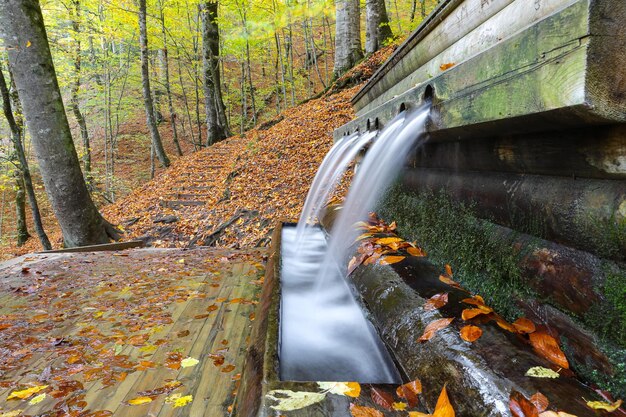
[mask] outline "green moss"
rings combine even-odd
[[[500,239],[493,231],[494,226],[480,220],[474,216],[472,207],[454,203],[442,194],[407,194],[396,187],[386,197],[378,213],[384,218],[397,221],[400,234],[406,238],[415,241],[427,251],[430,260],[442,268],[446,263],[450,264],[455,272],[455,279],[468,288],[484,297],[490,305],[510,320],[518,317],[521,313],[515,303],[515,299],[534,296],[527,287],[521,284],[521,273],[518,263],[523,254],[511,246],[509,239]]]

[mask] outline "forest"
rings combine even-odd
[[[0,244],[22,246],[32,234],[46,250],[59,242],[50,242],[45,231],[57,229],[64,216],[71,226],[62,227],[65,246],[106,241],[120,236],[110,224],[100,220],[96,210],[120,199],[167,167],[172,159],[203,148],[232,135],[242,135],[251,128],[279,116],[286,109],[324,93],[334,80],[366,56],[403,37],[417,26],[435,4],[435,0],[347,1],[232,0],[218,2],[178,0],[132,1],[76,0],[1,2],[0,19],[4,19],[0,60],[4,117],[0,118]],[[50,52],[52,61],[47,73],[38,75],[43,86],[56,76],[63,106],[52,125],[68,124],[69,132],[58,130],[75,152],[80,166],[73,169],[73,181],[84,180],[84,193],[69,192],[74,200],[81,193],[80,207],[93,204],[90,216],[106,230],[88,238],[71,238],[72,214],[60,214],[44,185],[46,174],[38,153],[54,153],[53,148],[40,149],[27,121],[46,108],[28,62],[17,61],[21,49],[32,53],[34,60]],[[10,25],[13,14],[21,8],[36,10],[39,5],[44,22],[40,29],[28,23]],[[49,170],[57,181],[68,181],[70,171],[57,164]],[[36,126],[40,132],[49,126]]]

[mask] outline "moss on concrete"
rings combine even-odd
[[[484,297],[498,311],[510,320],[519,316],[521,312],[514,302],[515,298],[535,296],[529,289],[521,285],[521,272],[518,264],[521,254],[513,249],[510,245],[494,237],[495,233],[490,233],[491,228],[474,216],[472,208],[461,204],[452,203],[444,194],[425,194],[419,195],[403,192],[397,185],[388,194],[378,212],[383,218],[397,221],[399,233],[408,240],[414,240],[427,251],[430,261],[443,268],[446,263],[451,265],[455,273],[454,278],[468,288]]]

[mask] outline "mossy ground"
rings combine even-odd
[[[395,185],[381,202],[377,213],[387,221],[397,221],[399,234],[408,240],[414,240],[428,252],[429,260],[442,268],[446,264],[450,264],[455,272],[454,278],[471,291],[484,297],[486,302],[509,320],[513,320],[522,314],[515,301],[522,299],[536,299],[549,304],[549,300],[543,299],[523,282],[520,261],[527,251],[532,250],[532,244],[525,249],[513,247],[510,236],[505,238],[495,232],[496,226],[479,218],[472,207],[454,202],[444,195],[428,193],[417,194],[404,191],[400,185]],[[574,320],[595,331],[598,336],[598,347],[609,359],[614,369],[613,375],[606,375],[581,364],[574,364],[575,371],[585,379],[602,387],[619,396],[626,396],[626,328],[626,278],[622,270],[613,269],[606,269],[606,280],[603,288],[596,289],[605,296],[607,302],[597,306],[582,317],[573,317]]]

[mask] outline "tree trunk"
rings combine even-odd
[[[44,250],[48,250],[52,249],[50,242],[44,230],[35,193],[33,187],[32,180],[22,141],[23,129],[23,123],[21,118],[15,118],[13,111],[13,102],[17,107],[19,100],[16,96],[13,101],[9,91],[0,64],[0,93],[2,97],[3,107],[5,116],[11,131],[11,137],[18,160],[23,180],[24,188],[28,197],[35,229]]]
[[[15,196],[16,210],[16,216],[17,246],[19,247],[24,245],[30,236],[27,229],[26,219],[24,182],[22,173],[16,171],[16,184],[17,188]]]
[[[359,0],[336,0],[336,24],[335,47],[334,77],[338,77],[354,66],[357,62],[363,58],[361,46],[360,31]]]
[[[147,123],[151,136],[151,140],[155,150],[155,154],[163,167],[168,167],[170,162],[163,147],[159,132],[157,127],[157,123],[154,111],[154,105],[150,88],[149,69],[148,63],[149,59],[148,54],[147,26],[146,21],[146,0],[139,0],[139,17],[140,39],[141,61],[142,84]]]
[[[204,81],[205,106],[207,130],[207,145],[209,146],[224,139],[228,136],[228,128],[224,124],[220,117],[220,101],[223,108],[223,103],[220,89],[219,64],[219,33],[217,19],[218,7],[218,3],[210,0],[203,3],[202,26]]]
[[[383,46],[385,41],[392,38],[393,34],[389,24],[389,20],[386,9],[385,0],[366,0],[366,53],[370,54],[375,52]]]
[[[46,190],[63,234],[65,243],[68,247],[107,243],[110,237],[117,238],[116,230],[103,219],[92,201],[82,174],[62,100],[39,4],[37,0],[0,0],[0,34],[8,51],[9,61],[31,135]]]
[[[160,17],[163,41],[162,57],[163,59],[163,80],[167,96],[170,118],[170,123],[172,127],[173,139],[178,155],[182,157],[183,153],[179,142],[176,121],[177,116],[174,110],[169,75],[169,60],[167,44],[167,37],[166,32],[165,19],[162,2],[160,2]]]
[[[90,139],[85,119],[79,107],[79,93],[81,82],[81,44],[80,33],[81,27],[80,16],[81,12],[80,7],[80,0],[73,0],[70,9],[70,15],[74,36],[75,45],[74,54],[74,77],[72,83],[71,90],[70,107],[79,126],[83,145],[83,169],[88,185],[91,181],[91,160]]]

